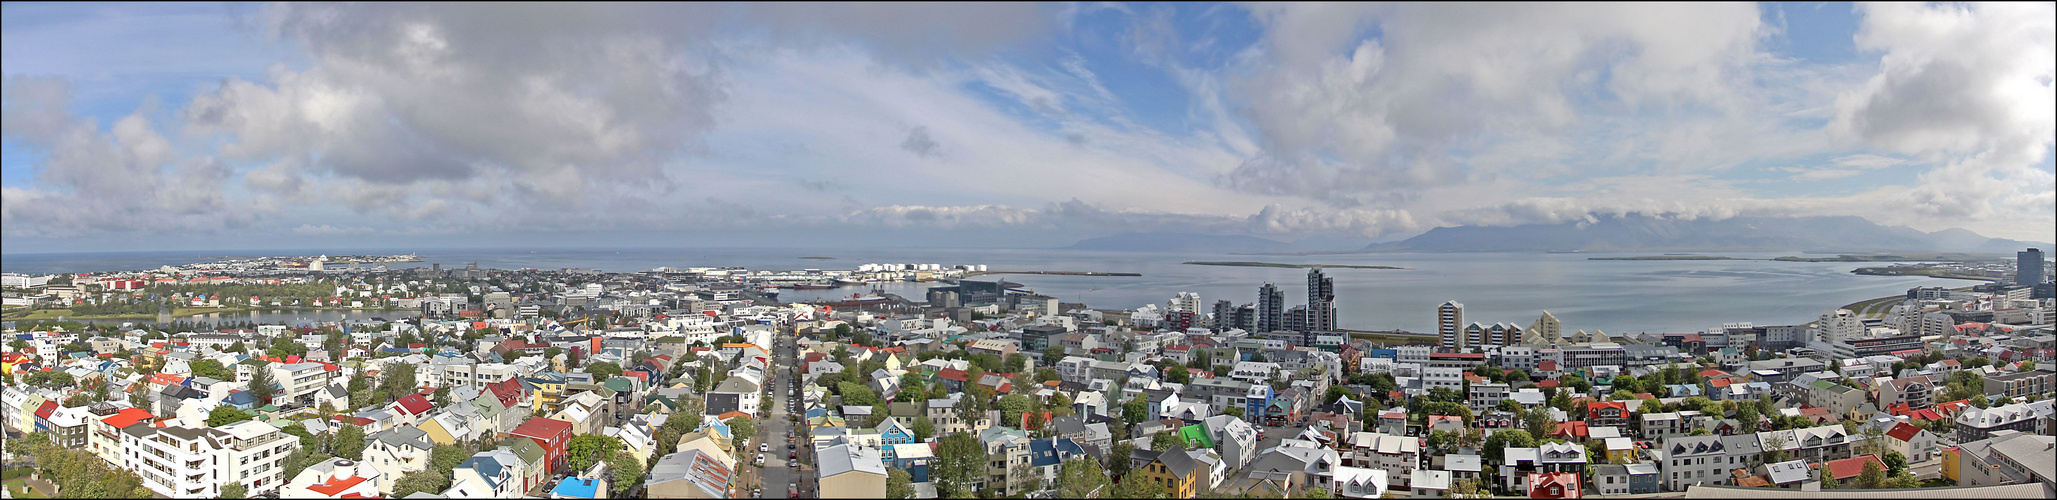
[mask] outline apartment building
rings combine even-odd
[[[2037,431],[2037,422],[2036,413],[2026,402],[1988,408],[1968,407],[1958,414],[1955,420],[1956,442],[1965,443],[1988,438],[1996,431],[2005,430],[2014,430],[2026,433],[2033,433]]]
[[[122,468],[134,471],[142,477],[144,486],[161,495],[172,498],[209,498],[221,496],[220,489],[225,484],[240,483],[253,496],[276,492],[288,478],[284,477],[283,461],[299,444],[300,439],[266,423],[255,421],[243,421],[216,428],[154,427],[144,425],[132,425],[122,429]]]
[[[367,438],[367,445],[363,452],[363,465],[379,471],[380,479],[377,488],[381,494],[392,495],[401,477],[410,472],[426,470],[429,456],[435,445],[423,430],[410,426],[401,426],[382,431]]]
[[[1651,451],[1659,471],[1659,483],[1668,491],[1685,491],[1686,487],[1696,484],[1717,485],[1728,484],[1732,477],[1731,471],[1740,468],[1749,468],[1762,450],[1757,434],[1742,434],[1733,436],[1708,435],[1704,436],[1677,436],[1664,439],[1659,447]]]
[[[328,385],[338,371],[330,365],[311,362],[268,365],[273,371],[273,380],[280,385],[280,392],[274,399],[280,401],[299,401],[311,404],[315,393]]]
[[[1420,468],[1420,439],[1416,437],[1369,432],[1358,432],[1350,435],[1346,443],[1341,443],[1341,460],[1345,466],[1387,471],[1387,477],[1394,481],[1393,486],[1406,488],[1414,470]]]
[[[2018,400],[2030,395],[2045,396],[2057,391],[2057,372],[2051,367],[2041,367],[2034,370],[2013,372],[1994,375],[1984,378],[1984,393],[1989,394],[2003,394]]]

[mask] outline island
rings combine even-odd
[[[799,259],[810,260],[835,260],[835,257],[819,256],[801,256],[803,257],[798,257]]]
[[[1657,256],[1606,257],[1591,257],[1587,260],[1653,261],[1692,260],[1746,260],[1731,257],[1719,256],[1685,255],[1661,255]]]
[[[1294,264],[1263,262],[1235,261],[1187,261],[1182,264],[1195,265],[1244,267],[1307,268],[1331,268],[1354,269],[1403,269],[1398,267],[1371,265],[1347,265],[1325,264]]]

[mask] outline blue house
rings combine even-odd
[[[600,493],[600,481],[595,478],[575,477],[568,477],[561,481],[551,492],[551,498],[564,499],[586,499],[605,498]]]
[[[876,428],[880,436],[885,460],[895,460],[894,444],[910,444],[916,441],[914,432],[896,418],[889,417]]]
[[[249,410],[256,407],[257,399],[248,391],[238,391],[232,393],[223,400],[223,404],[241,410]]]

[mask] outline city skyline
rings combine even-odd
[[[1437,226],[1557,223],[1631,212],[1681,218],[1848,214],[1927,231],[1959,227],[1997,238],[2057,241],[2052,81],[2057,45],[2050,4],[1856,5],[1838,3],[1682,5],[885,5],[168,5],[6,4],[5,133],[0,154],[9,253],[135,247],[198,249],[516,245],[573,240],[590,246],[697,244],[708,230],[739,244],[825,240],[871,245],[1048,247],[1126,231],[1168,231],[1371,242],[1404,238]]]

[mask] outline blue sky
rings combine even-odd
[[[2053,170],[2053,13],[2050,5],[1809,3],[1689,5],[1423,4],[466,5],[5,4],[4,13],[5,130],[0,147],[7,252],[97,250],[143,239],[165,248],[245,248],[526,241],[574,236],[590,244],[707,243],[712,235],[750,235],[738,244],[798,244],[820,236],[862,244],[1049,246],[1126,231],[1181,231],[1350,242],[1389,241],[1440,226],[1551,223],[1624,212],[1683,218],[1765,215],[1855,215],[1929,231],[1960,226],[1989,236],[2051,241],[2057,225]]]

